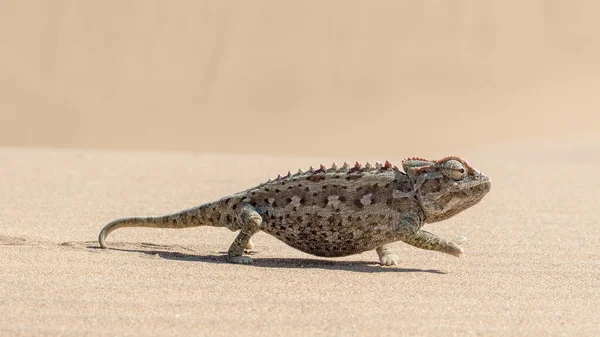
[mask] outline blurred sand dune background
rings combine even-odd
[[[376,1],[74,1],[5,1],[0,12],[0,146],[21,146],[159,150],[189,150],[207,152],[350,155],[379,154],[414,155],[532,139],[571,137],[599,130],[600,86],[600,3],[588,1],[537,1],[515,2],[470,1],[440,2]]]

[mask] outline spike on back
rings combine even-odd
[[[326,170],[325,166],[321,164],[318,170],[316,170],[312,172],[313,174],[324,173]]]
[[[324,173],[331,173],[335,172],[352,174],[352,173],[373,171],[376,170],[389,170],[400,171],[399,166],[394,165],[387,159],[383,164],[377,160],[374,164],[367,162],[363,167],[358,160],[352,167],[345,161],[341,167],[336,163],[334,161],[329,169],[321,163],[316,171],[312,165],[307,172],[313,175]],[[468,162],[467,160],[455,155],[449,155],[437,160],[428,160],[421,157],[410,157],[402,160],[402,167],[406,173],[416,175],[421,174],[431,169],[434,165],[441,164],[449,160],[455,160],[459,161],[465,165],[469,171],[476,171]],[[303,169],[298,169],[297,173],[293,174],[289,171],[283,176],[279,173],[276,179],[270,179],[265,183],[270,183],[275,181],[279,181],[307,173]]]
[[[356,160],[354,167],[353,167],[347,172],[350,173],[357,172],[361,170],[361,164],[357,161]]]

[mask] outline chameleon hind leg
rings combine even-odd
[[[379,259],[381,265],[386,266],[398,265],[399,257],[391,248],[391,245],[387,244],[388,245],[383,245],[377,248],[376,249]]]
[[[260,230],[262,223],[262,218],[251,205],[246,205],[241,208],[240,216],[241,224],[239,233],[229,248],[227,256],[227,260],[232,263],[239,264],[252,264],[252,258],[248,256],[243,255],[246,248],[250,246],[253,247],[251,237]]]

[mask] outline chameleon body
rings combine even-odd
[[[229,262],[249,265],[253,260],[243,252],[253,247],[251,236],[260,231],[266,232],[294,248],[306,253],[323,257],[340,257],[375,250],[382,265],[397,265],[399,258],[390,248],[391,243],[401,241],[418,248],[442,252],[459,257],[463,251],[458,242],[449,241],[421,229],[424,224],[445,220],[478,203],[491,189],[491,180],[460,157],[451,156],[436,160],[427,160],[420,158],[405,159],[402,163],[403,171],[389,162],[350,166],[346,163],[339,167],[334,163],[330,168],[323,167],[281,176],[241,192],[173,214],[156,217],[135,217],[115,220],[104,227],[99,236],[100,247],[106,248],[106,236],[117,228],[132,227],[181,228],[204,226],[225,227],[232,231],[240,231],[226,254]]]

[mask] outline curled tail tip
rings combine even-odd
[[[101,249],[107,249],[108,248],[106,242],[106,232],[104,229],[100,232],[98,240]]]

